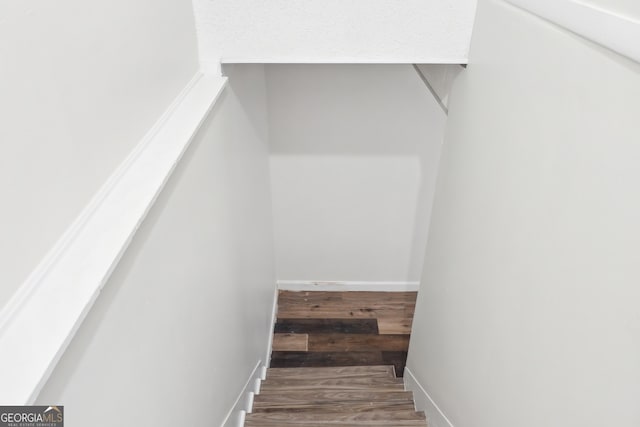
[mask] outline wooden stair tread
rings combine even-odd
[[[330,413],[320,410],[315,411],[295,412],[290,413],[282,412],[260,412],[247,414],[246,421],[254,421],[280,423],[288,421],[292,421],[299,424],[312,423],[362,423],[366,425],[367,422],[394,421],[394,426],[396,421],[426,421],[424,413],[411,410],[376,410],[365,412],[338,412]]]
[[[267,378],[301,378],[299,379],[328,378],[380,377],[387,378],[395,378],[395,371],[393,365],[382,365],[378,366],[358,366],[336,367],[309,367],[287,368],[269,368],[267,371]]]
[[[269,421],[246,419],[244,426],[247,427],[269,427],[284,426],[291,427],[295,426],[306,427],[325,427],[329,426],[352,427],[427,427],[427,424],[425,420],[394,420],[392,424],[388,421],[341,422],[298,422],[294,419],[287,421],[282,421],[282,420],[275,422]]]
[[[375,389],[373,390],[343,390],[283,391],[264,391],[254,397],[254,407],[266,407],[272,405],[304,405],[310,402],[321,404],[328,402],[340,401],[369,402],[413,402],[413,397],[412,392],[404,391],[388,391]]]
[[[309,292],[279,291],[277,319],[274,329],[274,344],[266,377],[261,386],[259,394],[254,396],[252,409],[245,419],[245,427],[325,427],[330,426],[353,427],[394,427],[427,426],[425,413],[415,411],[413,393],[405,391],[401,377],[405,365],[417,292]]]
[[[282,412],[301,413],[311,411],[321,411],[325,413],[348,412],[352,413],[356,412],[361,413],[373,411],[414,411],[415,407],[412,401],[342,401],[338,400],[319,402],[314,400],[310,400],[306,402],[293,403],[287,402],[278,404],[276,403],[256,405],[254,400],[253,413],[264,412]]]
[[[261,391],[264,392],[271,390],[310,390],[314,389],[335,390],[355,390],[364,389],[397,390],[403,390],[404,388],[402,379],[390,378],[357,378],[331,378],[327,379],[323,378],[301,379],[279,378],[267,379],[262,382]]]

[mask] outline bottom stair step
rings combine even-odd
[[[395,377],[393,366],[378,366],[298,368],[272,368],[267,371],[267,378],[261,382],[260,392],[253,398],[252,411],[245,416],[244,427],[366,427],[427,427],[425,413],[415,411],[413,394],[404,390],[403,380]]]
[[[338,423],[326,423],[322,422],[318,423],[299,423],[294,421],[290,422],[272,423],[267,424],[258,422],[247,422],[244,427],[269,427],[282,426],[291,427],[295,426],[306,427],[325,427],[329,426],[350,427],[428,427],[426,421],[401,421],[366,422],[366,424],[358,423],[346,423],[342,422]]]
[[[357,412],[349,411],[345,408],[345,412],[328,413],[323,411],[289,412],[265,412],[251,413],[246,416],[245,427],[296,425],[304,426],[315,425],[349,425],[360,426],[385,425],[389,426],[391,421],[393,426],[426,426],[426,419],[424,413],[410,410]]]
[[[381,421],[377,422],[373,421],[364,423],[360,422],[339,422],[335,423],[331,422],[313,422],[309,423],[305,422],[301,423],[294,421],[270,423],[249,421],[245,422],[244,427],[277,427],[275,426],[290,427],[296,426],[303,427],[325,427],[329,426],[350,427],[429,427],[426,421],[409,421],[405,420],[391,421]]]

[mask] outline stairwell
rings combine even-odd
[[[295,426],[314,427],[318,426],[337,425],[345,427],[367,426],[371,427],[392,426],[427,426],[424,413],[415,411],[412,393],[404,391],[403,381],[395,376],[394,366],[355,366],[350,367],[299,368],[271,368],[267,370],[267,376],[261,385],[260,392],[254,399],[252,412],[246,416],[245,427]]]
[[[412,393],[405,391],[402,376],[405,364],[416,296],[416,292],[300,292],[280,291],[278,301],[278,309],[271,364],[254,397],[252,410],[245,418],[245,427],[294,426],[312,427],[332,425],[347,426],[426,426],[425,413],[416,412]]]

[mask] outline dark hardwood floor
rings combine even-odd
[[[275,326],[273,349],[271,363],[271,368],[316,367],[393,365],[397,376],[402,377],[405,365],[416,298],[416,292],[302,292],[280,291],[279,296],[277,321]]]

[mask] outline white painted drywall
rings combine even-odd
[[[640,38],[640,6],[630,8],[631,4],[625,1],[604,2],[600,0],[594,1],[572,0],[508,0],[508,2],[530,12],[585,38],[636,61],[640,63],[640,46],[637,42]]]
[[[267,2],[251,0],[194,0],[201,58],[213,66],[221,61],[226,62],[290,63],[460,63],[466,61],[474,15],[476,0],[438,1],[409,0],[400,2],[391,2],[387,0],[303,0],[299,1],[273,0]]]
[[[480,2],[468,70],[459,76],[451,95],[447,136],[441,161],[426,257],[407,366],[455,427],[611,426],[630,427],[640,425],[640,310],[640,225],[638,118],[640,114],[640,65],[498,0]]]
[[[175,0],[160,4],[147,0],[118,0],[102,2],[28,0],[0,2],[0,140],[3,144],[0,159],[0,191],[3,195],[0,213],[0,257],[3,261],[0,273],[0,308],[2,307],[115,169],[154,123],[197,71],[198,64],[193,12],[190,4]]]
[[[443,136],[445,116],[413,68],[408,65],[268,65],[267,72],[272,178],[278,280],[398,282],[419,280],[438,159]]]
[[[262,66],[243,66],[230,71],[228,87],[175,172],[39,397],[38,402],[55,402],[67,405],[67,421],[70,426],[107,426],[113,424],[113,418],[96,416],[107,408],[127,425],[165,426],[209,424],[220,425],[258,361],[264,358],[270,330],[270,319],[275,286],[266,122],[264,73]],[[170,410],[158,409],[167,404]]]
[[[640,3],[635,0],[580,0],[579,2],[586,5],[591,6],[605,10],[640,21]]]

